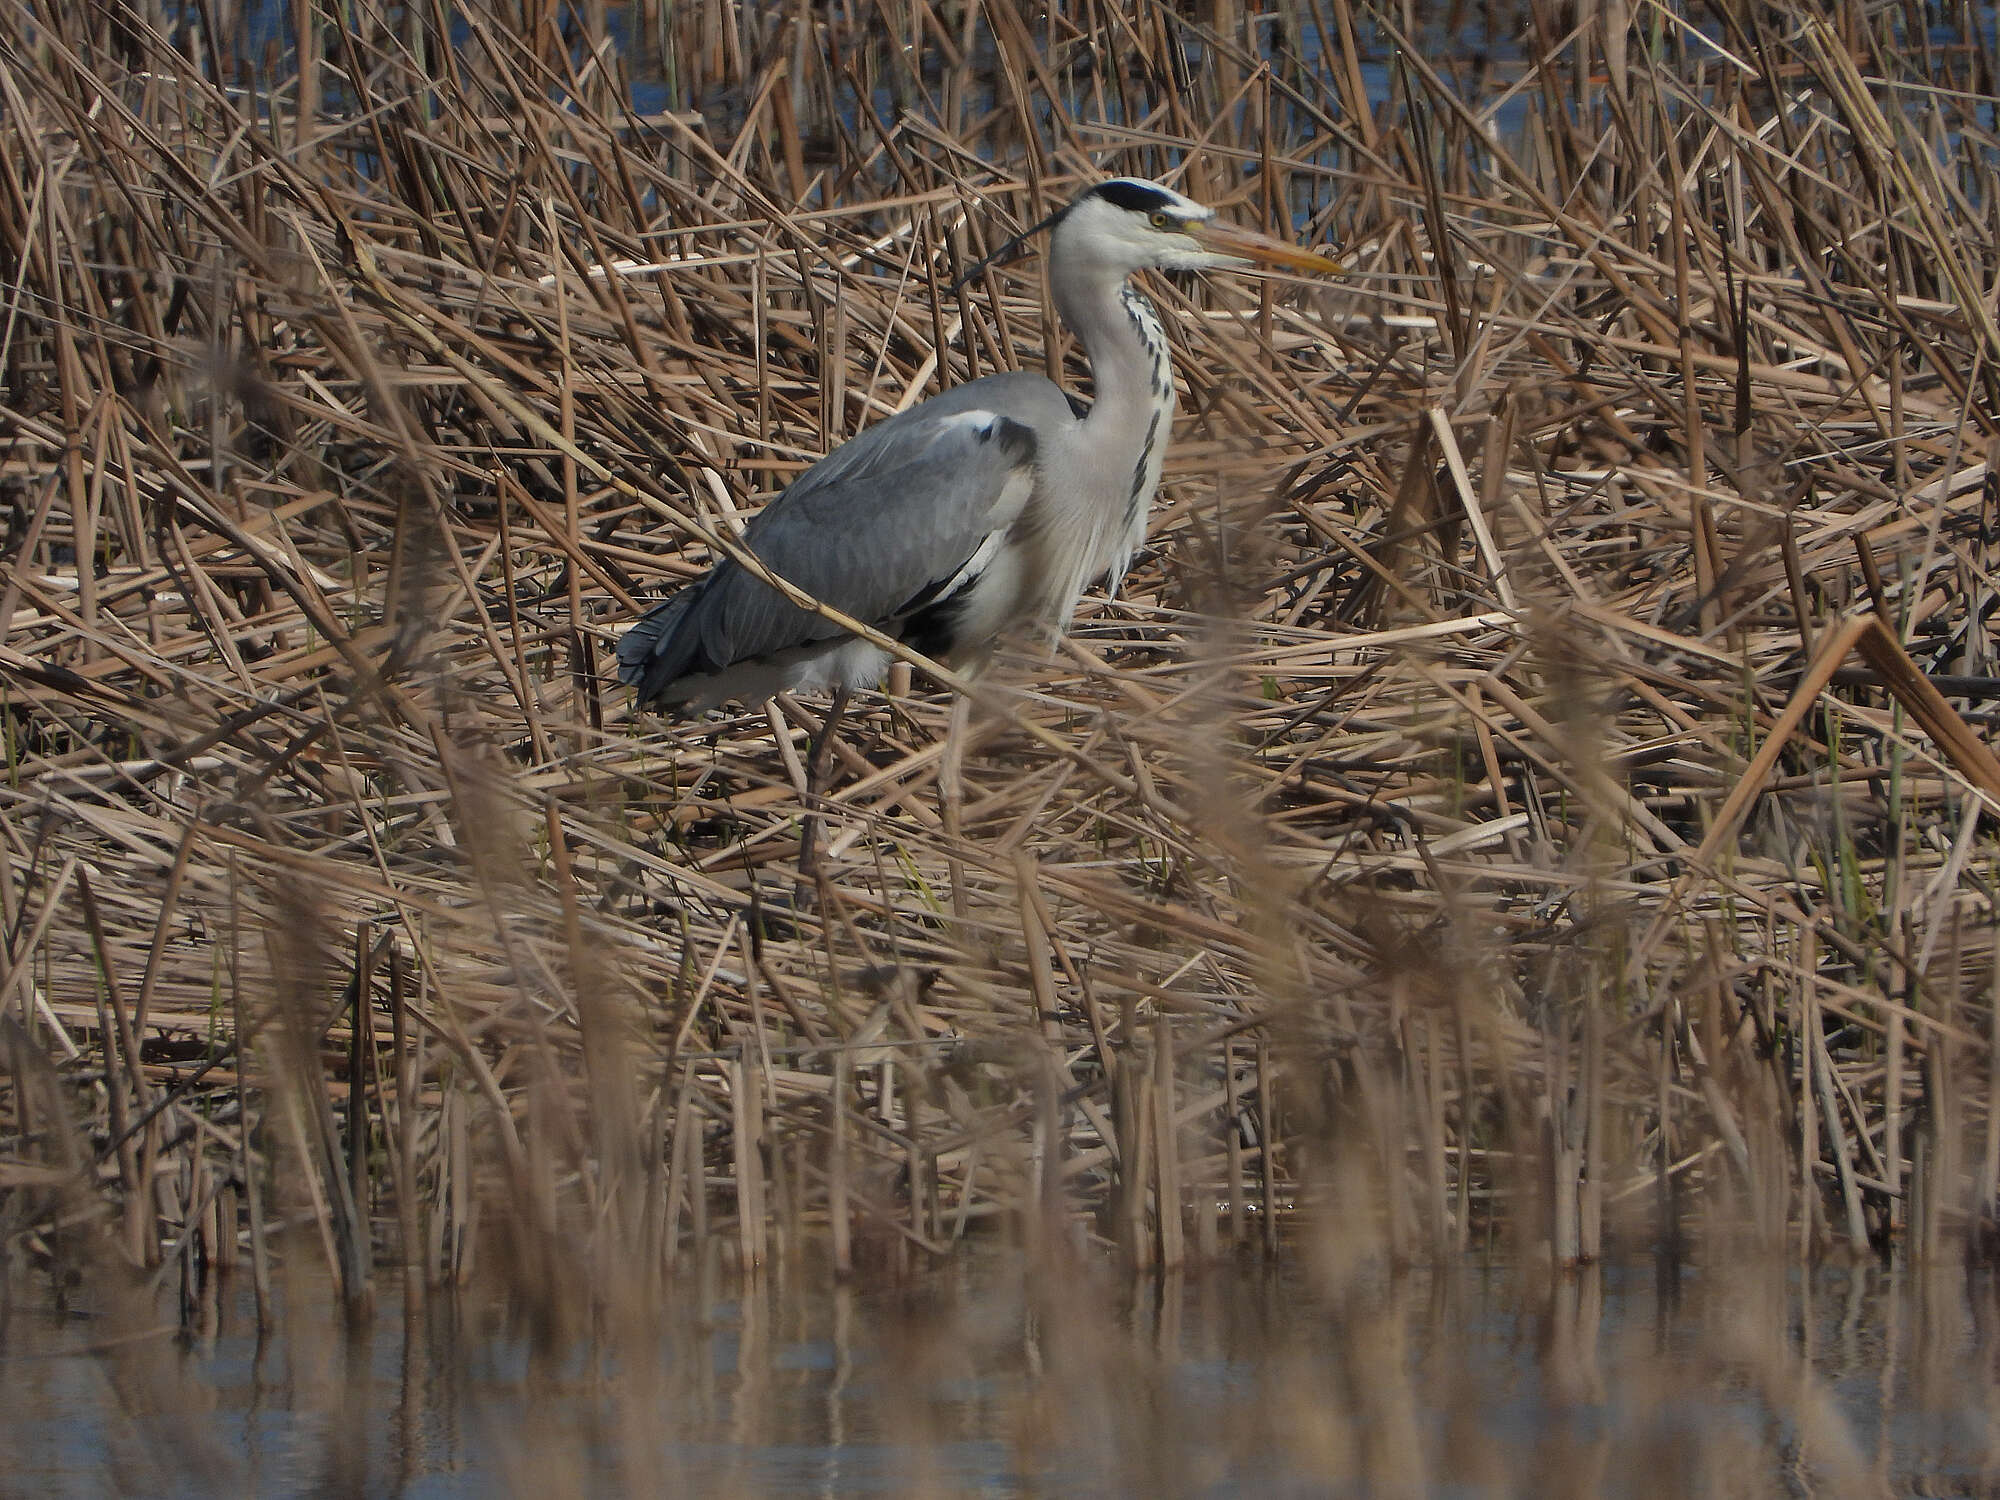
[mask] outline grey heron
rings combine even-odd
[[[873,425],[804,471],[745,527],[741,543],[774,573],[836,610],[953,667],[979,667],[1008,628],[1027,622],[1060,632],[1089,582],[1108,573],[1115,587],[1143,537],[1171,429],[1175,392],[1167,339],[1152,304],[1129,280],[1142,269],[1194,270],[1263,264],[1322,272],[1340,268],[1324,256],[1218,221],[1214,210],[1156,183],[1121,177],[1090,186],[1054,219],[1046,268],[1057,309],[1085,347],[1094,377],[1095,401],[1086,408],[1041,374],[1009,371],[970,381]],[[826,734],[850,691],[879,682],[890,660],[881,648],[788,599],[732,560],[725,559],[636,621],[616,647],[619,677],[637,689],[640,704],[709,706],[730,698],[758,704],[781,692],[834,690]]]

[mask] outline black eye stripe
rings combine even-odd
[[[1174,217],[1179,217],[1176,201],[1154,185],[1127,179],[1114,179],[1098,185],[1092,190],[1093,194],[1118,208],[1141,214],[1164,212]]]

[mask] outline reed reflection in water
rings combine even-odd
[[[794,1268],[739,1295],[734,1278],[692,1275],[643,1340],[611,1327],[559,1342],[522,1326],[501,1303],[437,1298],[408,1314],[393,1293],[350,1332],[323,1287],[290,1287],[282,1332],[259,1344],[245,1287],[212,1343],[180,1346],[167,1328],[102,1341],[97,1319],[16,1315],[5,1343],[11,1418],[0,1437],[6,1494],[187,1494],[1229,1495],[1848,1495],[1989,1493],[1996,1480],[1993,1277],[1942,1270],[1615,1267],[1540,1286],[1491,1267],[1331,1284],[1323,1277],[1256,1271],[1132,1282],[1121,1304],[1108,1279],[994,1249],[891,1289],[857,1290]]]

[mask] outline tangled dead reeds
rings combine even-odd
[[[1050,7],[662,7],[634,16],[297,6],[306,28],[253,53],[262,12],[31,3],[0,12],[1,488],[6,503],[0,1219],[10,1260],[70,1275],[115,1260],[179,1279],[191,1323],[213,1314],[211,1268],[318,1254],[357,1300],[385,1262],[419,1286],[495,1267],[528,1297],[653,1283],[716,1243],[746,1266],[822,1241],[842,1269],[938,1254],[993,1219],[1167,1266],[1282,1239],[1291,1218],[1399,1263],[1497,1240],[1554,1265],[1724,1227],[1765,1246],[1950,1255],[1991,1235],[2000,1146],[1992,717],[1997,390],[1991,28],[1919,29],[1886,9],[1489,6],[1492,53],[1444,64],[1397,30],[1463,24],[1425,7]],[[804,464],[871,419],[988,369],[1071,362],[1032,263],[955,276],[1095,174],[1162,175],[1241,218],[1343,247],[1353,274],[1337,287],[1163,288],[1188,392],[1147,557],[1051,656],[1023,643],[948,761],[946,697],[918,682],[873,702],[842,746],[816,902],[791,899],[811,704],[676,723],[636,715],[605,669],[617,628]]]

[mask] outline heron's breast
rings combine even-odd
[[[985,647],[1031,611],[1026,597],[1027,554],[1011,532],[996,549],[991,562],[961,594],[954,624],[954,653],[962,652],[967,646]]]

